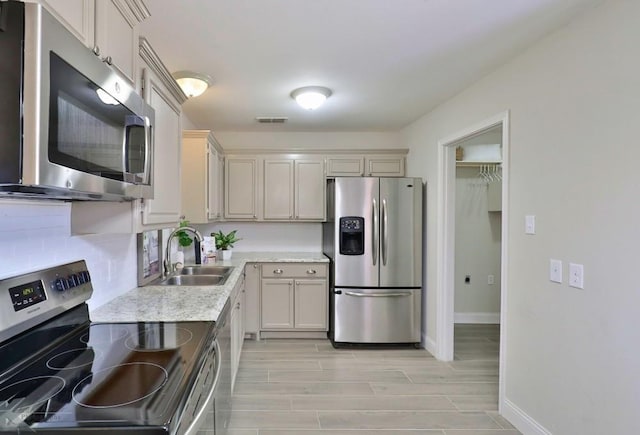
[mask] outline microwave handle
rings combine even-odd
[[[150,183],[151,181],[150,177],[151,171],[151,153],[152,135],[153,133],[151,123],[149,118],[145,116],[144,119],[145,143],[144,170],[144,182]]]

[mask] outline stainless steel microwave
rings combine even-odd
[[[127,200],[153,197],[153,134],[154,110],[142,100],[134,88],[78,40],[39,4],[9,1],[0,3],[0,121],[0,197],[17,196],[88,200]]]

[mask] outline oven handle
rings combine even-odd
[[[214,393],[218,385],[220,377],[221,367],[221,358],[220,351],[217,339],[213,342],[213,347],[215,354],[215,367],[216,365],[214,380],[211,389],[208,394],[206,399],[199,410],[197,410],[194,419],[185,432],[184,435],[194,435],[199,428],[201,420],[214,397]]]

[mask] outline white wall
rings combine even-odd
[[[396,132],[243,132],[217,131],[213,134],[226,151],[233,149],[282,148],[325,149],[365,149],[400,148],[404,145],[400,133]]]
[[[478,177],[479,168],[457,167],[456,173],[455,279],[455,294],[454,298],[456,323],[499,323],[500,300],[501,212],[488,212],[487,189],[487,182]],[[488,275],[494,275],[494,284],[488,284]],[[465,283],[465,275],[471,275],[470,284]]]
[[[85,259],[92,278],[94,292],[89,302],[90,308],[94,309],[115,297],[137,286],[136,235],[122,234],[79,236],[70,236],[70,203],[35,201],[5,200],[0,202],[0,243],[2,254],[0,261],[0,278],[4,278],[78,260]]]
[[[637,273],[640,226],[638,126],[640,122],[640,57],[637,50],[640,39],[640,1],[610,1],[601,3],[405,129],[406,142],[410,149],[408,173],[427,180],[427,296],[425,300],[428,338],[435,340],[436,240],[438,173],[437,141],[508,109],[510,113],[509,209],[506,322],[506,414],[526,433],[581,434],[640,434],[640,419],[636,418],[640,403],[640,354],[634,347],[640,340],[640,329],[636,325],[640,296]],[[569,261],[585,265],[585,290],[570,288],[566,281]],[[558,285],[548,281],[549,258],[563,260],[565,283]],[[524,235],[524,215],[537,215],[537,235]]]

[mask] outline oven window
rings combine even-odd
[[[146,141],[145,120],[134,113],[51,51],[50,56],[50,69],[49,160],[54,163],[98,176],[137,184],[145,182]]]

